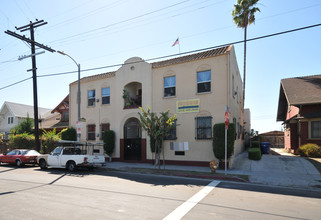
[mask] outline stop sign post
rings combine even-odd
[[[227,133],[229,121],[229,110],[228,106],[226,106],[225,113],[225,118],[224,116],[225,124],[225,175],[227,175]]]

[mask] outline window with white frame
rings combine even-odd
[[[211,72],[212,71],[209,70],[205,71],[197,72],[197,93],[199,93],[210,92],[211,90]]]
[[[95,99],[96,101],[95,96],[95,90],[89,90],[88,93],[88,106],[95,106]]]
[[[211,139],[212,137],[212,117],[208,116],[210,117],[199,117],[195,118],[196,120],[196,139]]]
[[[321,120],[319,121],[311,121],[311,138],[321,138]]]
[[[176,95],[176,76],[171,76],[169,77],[165,77],[164,80],[164,97],[172,97]]]
[[[13,121],[14,117],[8,117],[8,124],[13,124]]]
[[[102,88],[102,104],[110,104],[110,87],[105,87],[107,88]]]

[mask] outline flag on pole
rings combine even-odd
[[[172,47],[179,44],[179,39],[178,37],[174,43],[173,43]]]

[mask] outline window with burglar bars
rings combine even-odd
[[[176,140],[177,138],[176,134],[176,130],[177,126],[176,127],[177,118],[174,122],[174,124],[173,129],[172,127],[169,131],[169,135],[168,136],[163,139],[165,140]]]
[[[92,124],[93,125],[87,125],[87,140],[95,140],[96,138],[95,131],[96,133],[96,125]]]
[[[212,137],[212,117],[208,116],[209,117],[199,117],[195,118],[196,122],[196,139],[211,139]]]
[[[104,131],[110,130],[110,124],[108,123],[105,123],[101,124],[100,128],[101,126],[101,131],[100,140],[104,139],[103,138],[103,135]]]

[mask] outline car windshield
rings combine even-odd
[[[51,153],[51,154],[56,155],[60,154],[63,148],[62,147],[58,147],[54,149]]]
[[[6,154],[9,155],[16,155],[16,150],[12,150],[14,151],[10,151],[9,153]]]

